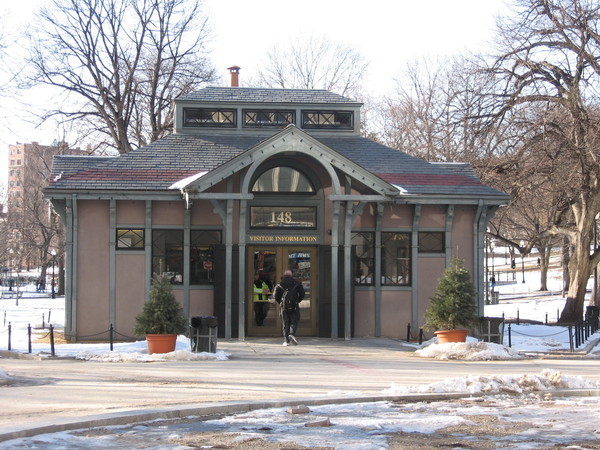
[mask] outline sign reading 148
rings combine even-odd
[[[282,211],[278,213],[272,210],[271,215],[271,221],[274,222],[278,222],[284,224],[291,224],[293,221],[292,211]]]
[[[289,228],[307,228],[316,229],[316,207],[310,206],[296,206],[288,207],[266,206],[250,206],[250,228],[278,228],[282,227]]]

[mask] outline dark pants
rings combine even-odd
[[[258,301],[254,303],[254,307],[255,321],[258,326],[262,326],[267,316],[269,308],[269,301]]]
[[[296,310],[282,310],[281,315],[282,319],[283,335],[285,338],[286,342],[290,342],[289,336],[294,335],[295,337],[300,317],[300,310],[298,309]]]

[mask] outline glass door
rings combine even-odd
[[[298,336],[313,336],[317,334],[316,293],[317,292],[316,247],[288,247],[282,246],[261,248],[255,247],[249,247],[248,281],[248,307],[247,311],[249,336],[281,336],[281,320],[279,314],[279,308],[272,295],[273,290],[282,277],[285,270],[291,270],[295,279],[302,284],[305,291],[305,298],[300,304],[300,311],[301,317],[298,328]],[[268,287],[268,291],[262,291],[264,287]]]

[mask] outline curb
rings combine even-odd
[[[476,393],[409,393],[411,394],[349,397],[326,397],[298,399],[299,398],[262,401],[228,402],[213,402],[182,408],[176,406],[168,408],[149,410],[136,410],[89,416],[83,420],[66,419],[30,428],[17,428],[13,430],[0,433],[0,442],[21,438],[27,438],[42,434],[101,427],[123,425],[160,419],[176,419],[191,416],[205,416],[242,413],[262,409],[284,407],[292,407],[301,405],[312,406],[335,404],[342,404],[376,402],[380,401],[413,402],[427,402],[466,398],[474,398],[498,394]],[[600,390],[580,389],[573,390],[539,391],[539,393],[548,393],[558,397],[579,396],[600,397]]]

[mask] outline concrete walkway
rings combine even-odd
[[[106,363],[57,358],[28,358],[0,353],[0,368],[16,379],[14,384],[0,388],[0,441],[46,432],[123,423],[160,417],[179,417],[192,414],[222,413],[266,406],[299,404],[308,401],[330,403],[383,396],[383,391],[393,384],[406,386],[428,384],[445,379],[470,375],[518,375],[524,373],[538,373],[547,368],[558,370],[568,376],[581,376],[600,383],[600,360],[578,357],[476,362],[430,360],[415,356],[412,348],[396,340],[379,338],[338,341],[327,339],[305,338],[299,346],[283,347],[280,339],[262,339],[219,341],[218,348],[230,354],[229,361],[178,361],[143,363]]]

